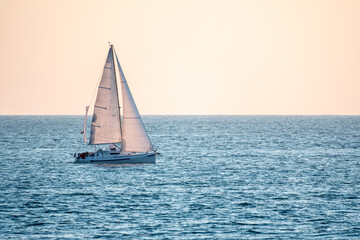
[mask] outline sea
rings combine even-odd
[[[93,146],[88,146],[82,142],[83,116],[0,116],[0,239],[360,239],[360,116],[144,116],[143,121],[153,144],[161,155],[157,156],[156,164],[118,165],[74,164],[73,153],[80,151],[93,150]]]

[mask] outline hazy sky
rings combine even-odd
[[[360,114],[360,1],[340,0],[336,1],[326,0],[217,0],[177,0],[112,1],[108,0],[89,1],[65,0],[0,0],[0,114],[84,114],[84,108],[94,97],[96,88],[108,49],[108,40],[114,44],[137,105],[142,114]]]

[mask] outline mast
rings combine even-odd
[[[122,127],[121,114],[121,110],[119,98],[118,87],[117,79],[116,74],[115,59],[114,59],[115,57],[113,53],[113,58],[112,58],[114,69],[115,84],[116,90],[117,99],[119,108],[119,116],[120,132],[122,136]],[[110,45],[113,52],[114,53],[116,54],[115,50],[112,44],[109,41],[109,45]]]

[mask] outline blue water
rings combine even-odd
[[[144,116],[144,122],[153,143],[163,155],[158,156],[156,164],[128,166],[81,165],[72,163],[72,155],[80,147],[82,116],[0,116],[0,239],[89,239],[93,238],[108,239],[360,239],[360,116]]]

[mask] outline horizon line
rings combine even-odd
[[[141,114],[141,116],[360,116],[360,114]],[[84,114],[0,114],[0,116],[84,116]],[[92,114],[87,115],[91,117]]]

